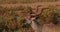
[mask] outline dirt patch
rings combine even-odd
[[[44,24],[42,31],[43,32],[60,32],[60,25],[57,26],[53,24]]]

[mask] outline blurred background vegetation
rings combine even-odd
[[[29,3],[40,2],[53,2],[60,1],[60,0],[0,0],[0,4],[7,4],[5,3],[10,4],[22,3]]]
[[[5,31],[10,32],[34,32],[30,26],[28,26],[24,28],[21,26],[23,25],[22,22],[23,21],[25,16],[27,13],[28,11],[29,13],[32,8],[28,6],[27,7],[21,6],[17,7],[13,7],[7,8],[9,7],[4,7],[0,6],[0,32],[7,32]],[[47,8],[42,8],[43,10],[42,14],[40,15],[38,19],[35,19],[41,24],[47,23],[51,23],[51,22],[56,25],[56,24],[60,24],[60,7],[56,6],[54,6],[50,5],[50,6],[45,7]],[[0,0],[0,1],[1,1],[2,0]],[[41,11],[42,11],[42,10],[41,9]],[[8,28],[7,29],[7,27],[8,27]]]

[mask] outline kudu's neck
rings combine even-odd
[[[31,21],[31,26],[34,31],[37,32],[39,31],[40,32],[41,28],[41,26],[36,20],[36,19],[32,20]]]
[[[42,27],[38,22],[32,21],[32,22],[31,26],[34,31],[37,32],[41,32],[42,28]]]
[[[31,26],[33,29],[38,29],[40,25],[38,22],[34,21],[32,21]]]

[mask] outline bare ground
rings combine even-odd
[[[45,24],[43,27],[42,32],[60,32],[60,25],[49,24]]]
[[[22,3],[12,4],[0,4],[0,6],[7,7],[14,7],[22,5],[23,6],[28,6],[35,7],[39,5],[44,6],[51,5],[55,5],[53,6],[58,5],[60,5],[60,2],[37,2],[35,3],[29,3],[25,4],[27,3],[23,4]]]

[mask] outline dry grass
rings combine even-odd
[[[2,25],[0,25],[0,26],[3,26],[4,27],[3,25],[7,25],[9,27],[9,29],[14,29],[14,31],[17,31],[20,32],[21,31],[21,32],[33,32],[32,28],[30,26],[28,26],[25,28],[22,27],[22,22],[25,16],[25,15],[27,12],[30,12],[30,10],[29,10],[31,7],[24,7],[24,6],[14,7],[14,8],[13,7],[8,8],[8,7],[2,7],[2,6],[0,6],[0,11],[1,11],[1,14],[0,14],[0,23],[2,23]],[[57,23],[60,23],[60,10],[59,7],[56,6],[48,6],[46,8],[48,8],[48,9],[41,8],[43,9],[43,13],[41,14],[41,16],[39,16],[39,18],[36,20],[42,24],[44,24],[44,23],[50,23],[50,21],[53,22],[55,24],[53,21],[57,21]],[[16,28],[16,26],[18,27]],[[17,29],[17,30],[15,30],[15,29]],[[57,18],[55,19],[55,18]],[[2,21],[2,20],[4,20]],[[15,27],[13,28],[13,27]],[[1,16],[2,16],[2,17]],[[2,19],[2,20],[1,19]]]
[[[0,0],[0,4],[11,4],[22,3],[29,3],[40,2],[53,2],[60,1],[60,0]]]

